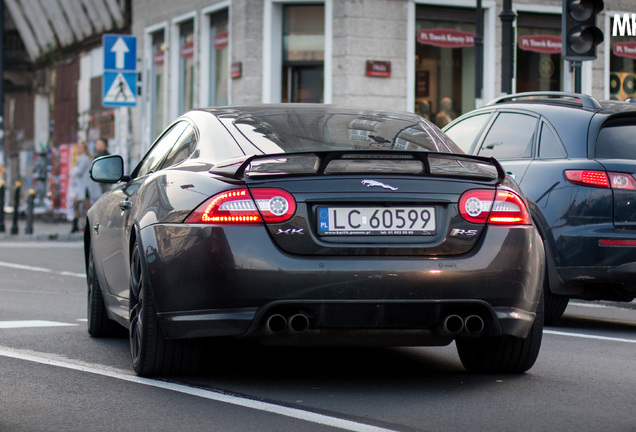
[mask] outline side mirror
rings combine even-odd
[[[101,183],[117,183],[123,179],[124,179],[124,162],[122,157],[118,155],[108,155],[95,159],[92,163],[90,170],[90,176],[93,181]]]

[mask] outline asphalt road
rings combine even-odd
[[[464,372],[454,347],[375,349],[304,349],[211,345],[204,368],[195,375],[164,380],[139,379],[131,371],[127,339],[92,339],[86,332],[86,292],[81,242],[15,242],[1,241],[0,246],[0,431],[124,431],[133,430],[178,431],[387,431],[636,431],[634,408],[636,397],[636,310],[596,304],[571,304],[559,326],[546,328],[540,356],[534,368],[522,375],[475,375]]]

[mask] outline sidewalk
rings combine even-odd
[[[33,234],[26,234],[26,219],[22,218],[18,221],[18,234],[11,234],[11,230],[13,225],[13,220],[11,214],[6,214],[4,222],[5,227],[5,231],[0,233],[0,242],[21,241],[83,241],[83,232],[80,232],[71,234],[71,221],[56,221],[46,220],[44,216],[37,217],[33,223]]]

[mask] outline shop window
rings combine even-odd
[[[537,118],[528,115],[512,113],[501,113],[497,118],[488,132],[479,151],[479,156],[494,157],[498,159],[507,159],[530,158],[533,156],[533,147],[535,139],[537,124]]]
[[[560,91],[562,86],[561,29],[561,16],[552,14],[527,13],[521,12],[518,15],[517,29],[516,76],[516,88],[517,92],[536,91]]]
[[[209,69],[210,73],[209,82],[210,89],[209,100],[210,105],[215,106],[228,105],[229,56],[229,38],[228,11],[226,10],[214,14],[210,16],[210,60]]]
[[[194,107],[194,21],[190,20],[180,25],[179,29],[180,33],[179,44],[180,48],[179,69],[179,101],[178,106],[180,115]]]
[[[151,140],[158,136],[164,127],[164,88],[166,76],[165,47],[165,32],[162,30],[152,34],[152,54],[151,77],[150,102]]]
[[[416,112],[442,128],[457,116],[475,108],[475,9],[428,6],[418,6],[416,26]]]
[[[283,53],[282,76],[282,102],[323,102],[324,74],[324,46],[325,42],[324,29],[324,5],[283,5]]]
[[[620,13],[610,19],[610,27],[611,31],[606,32],[606,37],[609,36],[610,40],[610,64],[609,89],[610,99],[617,100],[625,100],[636,96],[636,41],[633,35],[628,31],[624,31],[621,37],[620,32],[621,23],[617,23],[615,32],[615,17],[624,18]],[[628,21],[628,28],[631,21]],[[616,36],[612,35],[616,32]]]

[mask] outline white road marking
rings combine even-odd
[[[52,247],[50,246],[54,245],[56,249],[62,248],[66,249],[69,248],[73,248],[82,249],[84,245],[81,241],[34,241],[15,242],[5,241],[0,241],[0,246],[3,248],[20,248],[24,249],[29,248],[36,248],[38,249]]]
[[[0,267],[4,267],[30,271],[46,273],[80,278],[84,278],[87,276],[82,273],[77,273],[65,271],[60,271],[39,267],[25,265],[19,264],[11,263],[0,261]]]
[[[620,338],[601,336],[593,335],[578,333],[565,332],[553,330],[548,330],[544,329],[543,334],[549,334],[561,336],[567,336],[588,339],[610,341],[614,342],[631,343],[636,343],[636,340]]]
[[[74,324],[42,320],[23,320],[19,321],[0,321],[0,329],[6,329],[29,328],[54,327],[76,326],[79,324]]]
[[[587,303],[571,301],[569,304],[573,306],[579,307],[592,308],[607,308],[611,306],[607,305],[594,303]]]
[[[94,365],[86,365],[53,359],[18,351],[5,347],[0,347],[0,356],[78,371],[107,377],[129,382],[181,393],[206,399],[275,414],[308,422],[342,429],[355,432],[397,432],[394,430],[375,426],[304,410],[228,394],[218,391],[195,388],[180,384],[140,377],[102,368]]]

